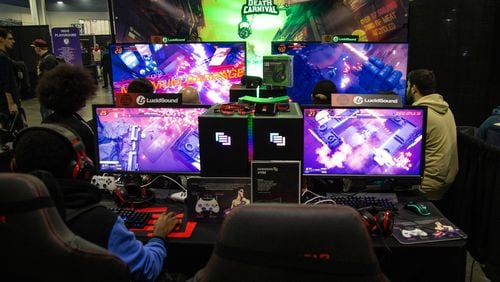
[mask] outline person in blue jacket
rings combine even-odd
[[[480,126],[478,131],[477,134],[481,139],[486,140],[487,134],[488,129],[492,126],[497,123],[500,123],[500,106],[496,106],[492,111],[491,115],[485,120],[483,122]]]
[[[121,259],[128,265],[132,280],[137,281],[156,281],[163,269],[164,261],[167,255],[165,236],[174,229],[178,221],[174,213],[166,213],[161,215],[155,223],[152,238],[145,244],[137,240],[133,232],[129,231],[120,217],[100,204],[101,198],[101,192],[87,180],[81,178],[77,175],[84,175],[75,170],[84,168],[91,160],[85,157],[85,150],[76,150],[74,144],[78,143],[81,147],[84,143],[80,140],[72,140],[60,133],[42,128],[27,128],[30,130],[19,134],[15,143],[13,165],[14,171],[28,173],[35,170],[47,171],[56,178],[59,189],[55,190],[61,192],[65,213],[61,216],[66,219],[66,224],[75,234],[91,242],[104,248]],[[64,127],[65,130],[69,130],[77,137],[79,136],[69,128],[61,125],[50,125]]]

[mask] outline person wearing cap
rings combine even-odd
[[[48,45],[46,41],[42,39],[35,39],[30,46],[34,48],[35,53],[40,57],[37,67],[37,72],[39,79],[48,71],[52,69],[58,65],[57,57],[48,50]],[[40,111],[42,119],[44,119],[51,114],[51,111],[44,106],[40,104]]]
[[[13,35],[11,31],[0,27],[0,127],[5,128],[7,125],[9,117],[19,112],[18,108],[20,103],[16,77],[16,72],[13,64],[7,53],[8,50],[12,49],[15,42]]]

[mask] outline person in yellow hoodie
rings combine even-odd
[[[413,99],[413,106],[425,106],[428,108],[427,113],[427,123],[425,153],[425,166],[424,175],[420,189],[425,195],[428,200],[436,201],[441,200],[446,192],[453,182],[458,171],[458,163],[457,140],[456,126],[454,116],[448,104],[440,94],[436,93],[436,78],[432,71],[424,69],[418,69],[410,72],[407,77],[408,83],[407,94],[409,99]]]

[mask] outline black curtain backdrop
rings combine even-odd
[[[476,137],[470,127],[459,127],[457,134],[459,161],[459,172],[452,186],[445,195],[439,206],[444,215],[468,234],[467,248],[474,259],[484,265],[485,274],[493,281],[500,281],[500,210],[498,206],[500,202],[500,147],[491,145]]]
[[[497,48],[499,41],[498,37],[499,25],[499,0],[480,0],[474,1],[452,0],[415,0],[410,2],[409,31],[409,71],[418,68],[428,68],[434,70],[438,81],[438,92],[443,95],[450,105],[454,113],[458,125],[469,125],[478,126],[490,114],[493,107],[500,104],[498,71],[497,71],[499,59]]]

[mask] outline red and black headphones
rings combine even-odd
[[[72,131],[72,130],[61,124],[48,124],[44,123],[36,126],[31,126],[24,129],[19,132],[13,144],[14,151],[17,144],[23,137],[27,133],[36,130],[41,130],[52,134],[62,139],[74,152],[75,156],[66,167],[66,173],[67,177],[71,177],[73,179],[90,180],[94,173],[94,165],[91,159],[86,154],[84,145],[79,135]],[[11,170],[16,172],[16,162],[14,157],[11,162]]]
[[[370,234],[374,235],[378,235],[387,236],[392,234],[394,219],[394,214],[390,210],[382,211],[375,211],[371,209],[358,209],[358,211],[362,217],[366,228]]]
[[[146,187],[141,187],[138,185],[133,185],[127,184],[123,187],[118,187],[112,191],[112,195],[115,202],[119,207],[123,207],[130,208],[134,209],[147,207],[152,205],[155,198],[154,192]]]

